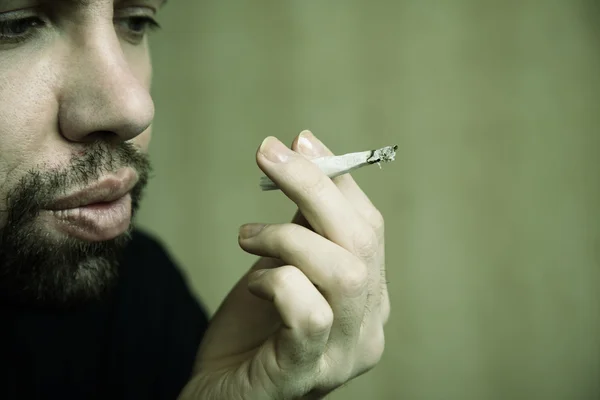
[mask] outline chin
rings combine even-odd
[[[121,255],[131,237],[132,226],[124,233],[110,240],[99,242],[90,242],[44,229],[44,224],[37,223],[35,227],[19,234],[11,236],[8,242],[3,236],[0,252],[0,264],[4,271],[0,285],[0,296],[12,303],[26,304],[31,306],[48,308],[74,308],[105,299],[114,289],[118,281]]]

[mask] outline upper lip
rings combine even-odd
[[[114,174],[102,177],[98,182],[53,201],[47,209],[50,210],[62,210],[71,209],[97,203],[105,203],[114,201],[121,198],[131,191],[137,182],[137,175],[132,169],[129,168],[120,170]]]

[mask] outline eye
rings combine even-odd
[[[0,21],[0,41],[9,42],[16,42],[25,40],[38,29],[45,25],[44,21],[37,17],[26,17],[17,19]]]
[[[116,23],[126,36],[132,41],[137,42],[141,41],[150,30],[155,30],[160,29],[160,25],[152,18],[147,16],[134,16],[130,17],[126,17],[117,19]]]
[[[145,34],[147,30],[154,30],[160,27],[158,23],[153,19],[149,17],[132,17],[128,19],[128,23],[129,29],[133,32],[141,34]]]

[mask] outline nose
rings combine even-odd
[[[97,30],[87,38],[80,38],[68,51],[68,57],[64,57],[63,77],[61,84],[58,119],[60,131],[64,138],[73,142],[88,142],[99,139],[117,142],[131,140],[145,131],[151,125],[154,115],[154,106],[150,93],[150,83],[151,67],[148,52],[137,48],[126,55],[114,30],[106,29],[104,32]]]

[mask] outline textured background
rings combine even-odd
[[[600,399],[600,132],[600,10],[595,1],[472,1],[244,0],[232,1],[170,1],[162,16],[163,32],[153,37],[157,115],[151,151],[157,171],[140,214],[140,225],[161,236],[185,271],[191,283],[211,313],[254,259],[237,246],[237,227],[246,222],[286,222],[296,209],[281,193],[260,193],[257,184],[260,173],[254,161],[255,150],[266,135],[274,135],[288,143],[303,129],[311,129],[338,154],[397,143],[400,147],[396,162],[379,171],[375,166],[354,175],[386,217],[388,270],[392,305],[385,356],[378,367],[332,395],[331,399]]]

